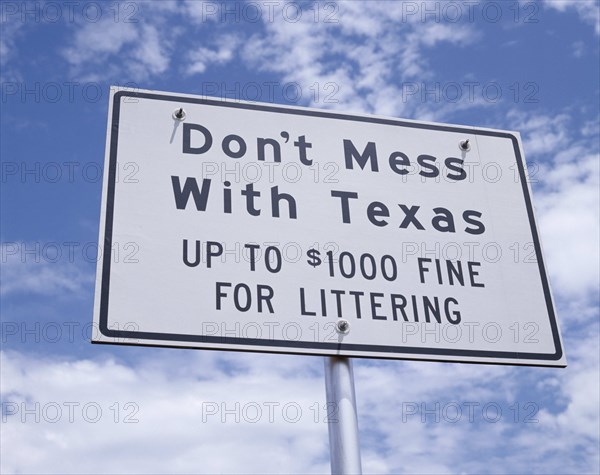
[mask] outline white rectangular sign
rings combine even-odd
[[[112,88],[110,101],[100,236],[103,253],[97,272],[94,342],[327,355],[555,366],[566,365],[535,219],[524,158],[518,134],[502,131],[217,99],[179,94]]]

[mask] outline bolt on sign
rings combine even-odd
[[[224,100],[173,93],[113,88],[110,95],[100,232],[104,253],[98,264],[94,318],[97,330],[92,342],[342,356],[555,366],[567,366],[535,220],[529,181],[536,177],[526,166],[519,135],[512,132],[266,104]]]

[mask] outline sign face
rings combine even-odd
[[[187,95],[113,88],[111,92],[100,232],[102,259],[98,262],[93,342],[324,355],[555,366],[566,365],[532,205],[528,176],[519,137],[510,132],[262,104],[220,100]]]

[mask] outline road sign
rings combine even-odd
[[[525,162],[518,134],[504,131],[209,98],[190,95],[112,88],[110,102],[100,233],[103,254],[97,272],[94,342],[327,355],[555,366],[566,365],[535,219]]]

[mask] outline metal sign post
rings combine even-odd
[[[333,356],[325,358],[325,372],[326,394],[328,414],[328,424],[331,465],[331,474],[336,475],[362,475],[358,429],[358,422],[355,395],[353,371],[351,358],[345,357]]]

